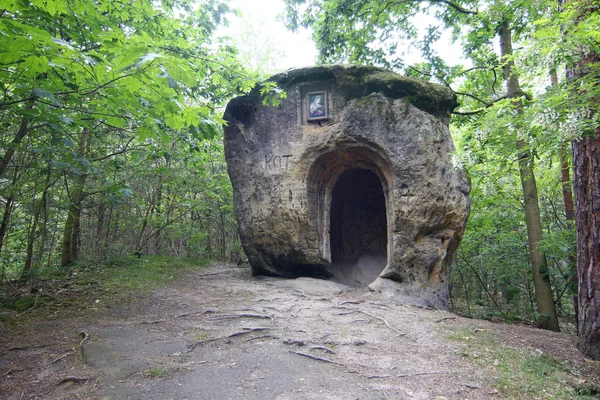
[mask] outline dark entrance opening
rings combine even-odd
[[[374,281],[385,267],[387,260],[387,223],[385,197],[379,177],[369,169],[356,168],[342,172],[333,188],[330,213],[330,244],[333,279],[341,283],[352,286],[365,286]]]

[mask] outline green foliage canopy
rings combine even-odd
[[[131,2],[68,0],[51,0],[37,1],[3,0],[0,4],[0,45],[0,116],[4,130],[13,134],[0,136],[0,147],[17,146],[25,134],[61,138],[75,129],[96,128],[98,121],[105,127],[134,132],[140,142],[148,138],[167,139],[167,128],[178,130],[186,129],[198,136],[213,137],[222,121],[215,107],[232,93],[249,90],[255,82],[237,62],[233,48],[212,43],[211,35],[228,10],[227,6],[217,1],[158,1],[141,0]]]

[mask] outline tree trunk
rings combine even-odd
[[[27,279],[29,291],[31,291],[33,281],[33,276],[36,269],[39,265],[34,265],[33,260],[34,245],[36,240],[39,235],[38,224],[41,211],[46,207],[47,192],[50,185],[51,172],[52,172],[51,164],[48,164],[46,178],[43,187],[41,198],[37,202],[35,199],[35,194],[32,202],[33,216],[33,220],[28,234],[28,238],[26,250],[26,260],[21,275],[21,279]],[[44,214],[43,227],[42,232],[46,225],[47,216],[45,212]]]
[[[8,229],[9,224],[10,220],[10,216],[12,212],[15,198],[10,193],[6,199],[5,208],[0,226],[0,256],[2,251],[2,250]]]
[[[39,202],[39,207],[34,200],[34,204],[33,207],[34,211],[33,220],[30,228],[28,233],[28,237],[26,251],[26,257],[24,267],[21,273],[21,280],[27,280],[30,284],[31,289],[32,275],[32,270],[33,250],[34,244],[37,234],[37,227],[41,205],[41,199]]]
[[[16,148],[21,142],[26,135],[28,131],[29,122],[27,118],[23,118],[20,125],[18,130],[10,145],[6,150],[3,156],[0,160],[0,178],[3,176],[16,150]]]
[[[570,174],[570,166],[567,146],[564,142],[560,144],[559,154],[561,169],[561,181],[563,200],[568,229],[573,229],[575,217],[575,211]],[[577,266],[575,254],[570,254],[568,259],[571,277],[570,281],[570,285],[574,293],[577,289]],[[551,86],[558,86],[558,77],[556,71],[551,72]]]
[[[223,212],[220,206],[221,205],[218,206],[219,212],[220,235],[221,247],[221,260],[224,261],[228,261],[226,256],[226,239],[224,221],[224,217]]]
[[[42,207],[41,212],[43,212],[42,225],[40,229],[41,234],[38,245],[38,253],[35,260],[34,264],[34,268],[39,270],[42,267],[43,257],[45,253],[45,248],[47,239],[48,229],[48,211],[47,206],[48,188],[47,186],[42,196]]]
[[[559,331],[559,327],[548,270],[545,254],[541,252],[539,245],[542,240],[542,228],[537,188],[533,166],[533,162],[528,142],[520,136],[517,131],[516,146],[518,154],[519,170],[522,185],[528,238],[529,253],[533,274],[537,310],[539,314],[537,322],[538,328]],[[523,115],[522,91],[519,84],[518,77],[514,70],[515,66],[512,56],[512,33],[509,24],[506,20],[501,26],[500,35],[501,53],[504,73],[507,83],[507,98],[511,99],[515,108],[519,115]]]
[[[577,261],[579,287],[578,292],[578,347],[586,356],[600,361],[600,125],[593,132],[589,132],[581,139],[573,141],[574,190],[576,199]],[[597,74],[600,61],[600,54],[592,52],[581,53],[581,59],[572,71],[572,79],[584,78],[589,74]],[[585,18],[599,11],[600,5],[580,3],[582,14],[577,18]],[[596,97],[586,105],[589,110],[588,118],[592,119],[598,111],[600,99]],[[576,90],[585,87],[578,84]]]
[[[151,202],[146,211],[138,237],[136,248],[136,253],[141,253],[143,249],[142,247],[146,242],[143,241],[144,237],[144,235],[148,222],[149,217],[154,213],[154,207],[153,195],[150,200]]]
[[[104,245],[103,241],[104,237],[103,233],[104,233],[105,208],[105,205],[103,202],[98,205],[97,214],[96,233],[95,256],[100,259],[104,259],[105,257],[103,250],[104,249]]]
[[[15,202],[15,198],[13,193],[9,192],[7,196],[3,215],[0,224],[0,255],[1,257],[3,247],[7,236],[10,219],[11,214],[14,208]],[[19,173],[15,171],[11,186],[15,185],[18,179]],[[5,277],[4,274],[5,272],[3,267],[2,272],[2,281]]]
[[[85,184],[86,176],[84,175],[76,176],[74,188],[70,196],[70,203],[69,207],[63,235],[61,266],[66,266],[78,260],[78,228],[77,228],[80,212],[81,202],[83,198],[83,188]]]
[[[578,237],[577,261],[579,281],[578,300],[578,347],[586,355],[594,359],[600,359],[600,127],[597,128],[593,137],[586,137],[573,143],[574,184],[577,203],[576,212],[576,225]]]
[[[109,251],[108,253],[109,247],[110,239],[112,231],[112,224],[113,210],[114,208],[112,204],[111,204],[109,208],[108,221],[107,219],[106,228],[106,232],[104,241],[103,254],[103,260],[106,260],[109,256]]]
[[[80,225],[81,209],[81,205],[83,198],[83,186],[85,183],[85,177],[84,175],[81,181],[81,188],[79,191],[76,206],[73,210],[74,211],[72,224],[70,246],[70,257],[72,263],[78,260],[80,239]]]
[[[81,211],[81,204],[84,197],[84,188],[87,175],[81,174],[76,176],[74,186],[70,198],[70,203],[69,207],[63,235],[62,248],[61,266],[66,266],[78,260],[79,228],[79,218]],[[82,157],[91,144],[91,133],[85,128],[81,136],[79,144],[79,153]]]

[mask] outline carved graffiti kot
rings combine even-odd
[[[264,160],[264,168],[267,170],[288,170],[290,163],[289,159],[293,156],[288,154],[286,155],[265,155]]]

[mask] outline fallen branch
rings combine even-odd
[[[143,321],[139,323],[141,324],[148,324],[152,325],[171,321],[173,319],[199,315],[215,312],[217,311],[208,310],[207,311],[201,312],[185,313],[177,315],[171,318],[157,320],[149,321]]]
[[[226,338],[231,338],[239,336],[245,335],[252,332],[269,330],[271,328],[260,327],[258,328],[244,328],[244,331],[236,332],[231,334]]]
[[[454,320],[457,318],[455,317],[445,317],[438,320],[433,321],[436,323],[444,322],[442,321],[449,320]]]
[[[36,297],[34,303],[30,308],[19,314],[17,314],[17,317],[19,317],[27,313],[33,309],[37,306],[39,295],[39,291],[36,295]]]
[[[298,352],[290,350],[289,352],[294,354],[309,358],[315,360],[324,362],[329,363],[335,364],[337,365],[344,366],[344,364],[334,361],[319,357],[315,356],[305,353]]]
[[[143,325],[146,324],[147,324],[151,325],[161,323],[170,321],[167,319],[163,319],[161,320],[147,321],[143,321],[139,323]]]
[[[73,352],[69,352],[59,357],[52,361],[52,364],[54,364],[70,355],[74,353]]]
[[[453,375],[460,374],[457,372],[419,372],[421,373],[403,374],[398,374],[397,377],[412,377],[416,376],[433,375]]]
[[[295,292],[293,292],[292,295],[303,298],[307,298],[308,296],[302,291],[298,289],[296,289]],[[298,293],[294,293],[297,292],[300,292]]]
[[[79,346],[81,348],[83,344],[89,337],[89,336],[85,331],[81,331],[79,334],[81,337],[82,335],[82,340],[80,341]]]
[[[227,272],[229,271],[218,271],[220,272],[210,273],[197,275],[195,276],[201,278],[205,277],[217,275]]]
[[[381,317],[376,316],[372,314],[362,311],[358,311],[366,315],[381,321],[390,329],[399,334],[399,336],[405,336],[406,334],[395,328],[391,326],[388,322],[388,321]]]
[[[195,366],[209,363],[209,360],[203,360],[201,361],[193,361],[185,363],[178,363],[178,368],[184,368],[190,370],[192,369],[189,369]],[[143,372],[141,372],[139,376],[144,377]]]
[[[310,349],[319,350],[323,350],[325,353],[334,354],[336,353],[332,350],[326,347],[322,346],[311,346]]]
[[[200,346],[207,343],[222,339],[226,338],[224,337],[216,337],[218,338],[214,338],[202,340],[190,345],[188,345],[188,353],[192,351],[198,346]]]
[[[180,314],[174,317],[175,318],[180,318],[190,316],[194,316],[204,314],[207,312],[205,311],[206,312],[202,312],[188,313]]]
[[[283,312],[283,310],[277,308],[272,306],[264,306],[263,308],[267,309],[271,309],[276,311],[279,312]],[[260,301],[262,300],[257,300]]]
[[[61,343],[52,344],[48,343],[50,344],[45,344],[30,346],[15,346],[8,348],[1,353],[0,352],[0,356],[2,356],[8,352],[11,351],[26,351],[30,349],[38,348],[42,348],[50,346],[61,345],[63,344]]]
[[[301,311],[307,309],[311,309],[308,307],[301,307],[296,311],[295,315],[291,314],[292,319],[293,318],[296,318]]]
[[[90,378],[85,378],[73,376],[69,376],[60,380],[56,385],[57,386],[59,386],[65,383],[69,382],[80,383],[84,383],[90,380]]]
[[[472,389],[483,389],[483,387],[478,385],[470,384],[460,384],[458,385],[462,386]]]
[[[389,375],[370,375],[366,377],[369,379],[380,379],[392,377]]]
[[[255,340],[264,339],[266,338],[279,339],[278,337],[273,335],[267,334],[268,335],[263,335],[250,338],[245,340],[245,342],[247,342]]]
[[[283,340],[283,343],[287,345],[292,345],[305,346],[306,344],[303,340],[287,338]]]

